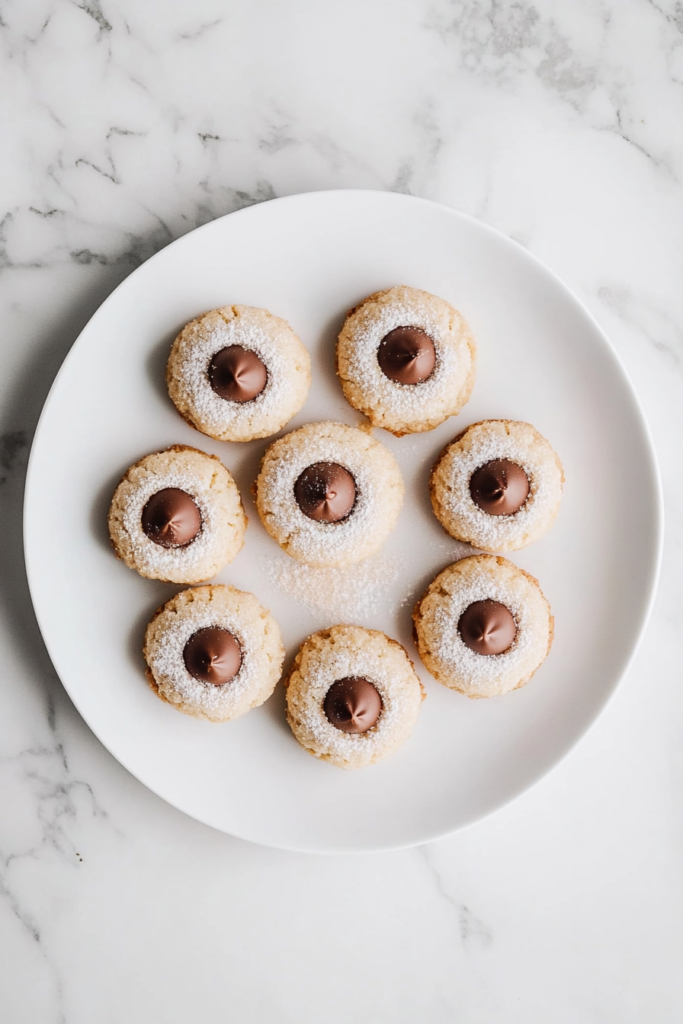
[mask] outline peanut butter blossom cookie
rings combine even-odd
[[[392,755],[411,733],[417,720],[424,691],[404,648],[381,632],[348,625],[338,625],[309,636],[300,648],[285,683],[287,694],[287,719],[297,741],[312,755],[343,768],[360,768]]]
[[[394,527],[403,501],[404,485],[398,466],[392,454],[364,431],[334,422],[310,423],[278,439],[266,450],[254,488],[257,508],[265,529],[292,557],[314,566],[346,566],[365,559],[378,550]]]
[[[279,430],[303,407],[311,381],[309,354],[287,322],[263,309],[238,305],[213,310],[187,324],[173,343],[167,367],[167,381],[170,397],[185,420],[200,431],[218,440],[245,441],[268,436]]]
[[[443,452],[433,469],[430,482],[431,499],[434,513],[449,534],[484,551],[505,552],[521,549],[539,538],[553,524],[561,503],[564,480],[562,464],[548,441],[529,423],[505,420],[489,420],[474,424],[457,437]]]
[[[228,586],[211,585],[188,589],[176,595],[156,612],[146,631],[143,654],[147,665],[147,681],[158,696],[186,714],[215,722],[229,721],[264,703],[272,693],[280,677],[284,655],[281,633],[273,617],[253,595]]]
[[[175,445],[163,451],[151,454],[137,462],[126,472],[114,495],[109,512],[110,539],[117,556],[143,576],[175,583],[197,583],[211,578],[236,556],[243,544],[247,522],[238,489],[231,475],[218,459],[187,446]]]
[[[449,417],[458,413],[468,400],[474,384],[476,367],[476,345],[468,326],[461,314],[444,300],[427,292],[405,286],[399,286],[371,295],[350,312],[339,336],[337,348],[337,370],[346,399],[353,407],[367,416],[371,423],[398,435],[432,429]]]
[[[545,660],[553,640],[553,616],[536,579],[503,558],[486,555],[467,557],[445,569],[436,577],[416,606],[413,616],[416,642],[421,659],[437,681],[470,697],[488,697],[506,693],[524,685]]]

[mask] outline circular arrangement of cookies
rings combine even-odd
[[[335,421],[309,422],[273,439],[303,408],[312,382],[309,351],[286,320],[263,308],[227,304],[198,316],[180,329],[168,356],[166,379],[169,397],[183,421],[215,442],[265,442],[251,488],[258,520],[272,543],[302,565],[340,571],[378,553],[396,527],[407,490],[397,459],[371,431],[380,427],[396,437],[429,431],[460,413],[473,392],[478,348],[465,318],[447,300],[417,288],[401,285],[372,293],[348,312],[336,343],[336,369],[344,399],[366,422],[358,427]],[[141,663],[152,694],[183,714],[212,723],[228,723],[265,703],[282,680],[292,740],[314,758],[345,769],[361,768],[389,758],[410,739],[427,692],[406,647],[384,633],[355,623],[332,623],[305,639],[287,662],[281,627],[258,596],[212,580],[240,554],[248,527],[241,492],[223,458],[173,442],[163,450],[139,457],[125,472],[112,497],[108,520],[110,542],[121,563],[148,579],[187,585],[156,610],[145,631]],[[450,538],[471,546],[473,553],[442,568],[416,603],[412,615],[413,640],[421,663],[435,682],[470,698],[495,698],[524,686],[548,657],[554,634],[554,617],[537,579],[502,556],[532,544],[550,529],[559,511],[564,484],[563,465],[549,442],[531,423],[506,419],[488,419],[459,430],[434,462],[428,486],[434,515]]]

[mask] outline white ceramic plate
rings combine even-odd
[[[661,547],[661,504],[657,468],[645,422],[625,373],[597,323],[555,277],[520,246],[480,223],[439,205],[389,192],[339,191],[292,196],[240,211],[196,230],[157,254],[119,286],[89,322],[63,365],[44,408],[32,451],[25,506],[26,561],[37,617],[56,670],[84,719],[119,761],[148,787],[184,812],[225,832],[264,844],[304,851],[361,851],[424,843],[481,818],[522,792],[558,762],[590,725],[611,695],[634,653],[653,598]],[[171,340],[184,323],[206,309],[235,302],[266,307],[290,322],[312,353],[313,384],[306,407],[289,427],[329,417],[354,424],[361,418],[346,404],[334,374],[334,344],[346,310],[372,291],[405,282],[443,296],[463,312],[479,341],[479,370],[473,396],[463,413],[432,432],[398,439],[374,432],[398,457],[408,494],[397,528],[380,556],[338,584],[308,576],[264,533],[249,493],[266,440],[239,445],[214,442],[185,425],[165,394],[164,367]],[[159,701],[146,685],[140,651],[144,628],[153,611],[178,588],[142,579],[115,558],[109,546],[105,519],[112,492],[124,469],[143,455],[177,441],[220,455],[238,481],[249,518],[246,546],[217,580],[254,592],[282,626],[289,657],[313,630],[352,618],[401,640],[417,663],[428,693],[415,734],[394,759],[363,771],[345,772],[313,759],[296,744],[286,724],[281,686],[267,704],[234,723],[216,725],[194,721]],[[512,559],[538,578],[556,617],[556,639],[549,659],[526,687],[500,699],[471,701],[440,686],[421,667],[411,640],[411,608],[430,578],[466,550],[446,536],[430,511],[427,484],[430,466],[446,442],[472,421],[499,417],[528,420],[547,436],[563,460],[567,480],[565,500],[556,524],[546,537]]]

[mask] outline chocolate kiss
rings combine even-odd
[[[141,519],[142,529],[149,539],[160,546],[166,548],[184,547],[193,541],[201,529],[202,523],[200,511],[191,495],[179,488],[165,488],[152,495],[143,508]]]
[[[514,618],[508,608],[501,603],[490,599],[473,602],[463,611],[458,623],[458,630],[465,645],[476,653],[482,655],[497,655],[509,650],[516,637],[517,629]]]
[[[478,468],[470,477],[470,494],[475,504],[489,515],[498,516],[514,514],[526,503],[530,489],[529,480],[525,472],[518,464],[506,459],[497,459],[489,462]]]
[[[362,677],[346,677],[333,683],[325,698],[323,708],[327,718],[334,727],[343,732],[356,734],[366,732],[374,726],[378,720],[382,709],[382,700],[374,684]]]
[[[320,462],[311,465],[298,477],[294,488],[296,501],[304,515],[315,521],[327,523],[336,523],[346,518],[353,509],[356,499],[356,486],[353,476],[340,464],[329,462]]]
[[[183,652],[183,658],[188,671],[195,679],[215,685],[222,685],[234,679],[241,667],[242,655],[240,646],[234,635],[227,630],[219,627],[206,627],[193,634],[186,643]]]
[[[256,353],[234,344],[223,349],[214,355],[208,370],[211,387],[222,399],[242,403],[249,402],[258,396],[265,388],[267,381],[267,369]]]
[[[377,352],[378,362],[383,373],[390,379],[400,384],[415,385],[423,382],[429,378],[433,371],[436,360],[435,348],[432,338],[419,327],[401,326],[392,330],[382,339]]]

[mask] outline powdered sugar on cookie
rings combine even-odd
[[[211,578],[238,553],[243,544],[246,520],[238,490],[228,470],[216,459],[194,449],[183,446],[148,455],[128,470],[115,493],[109,515],[110,534],[117,553],[128,565],[147,577],[181,583],[196,583]],[[202,523],[201,530],[192,542],[183,547],[164,548],[145,535],[142,525],[142,512],[151,495],[168,488],[179,488],[193,498],[200,512]]]
[[[484,551],[499,552],[518,550],[539,537],[553,522],[560,506],[564,477],[559,459],[546,439],[529,424],[515,421],[489,420],[473,425],[448,447],[434,467],[430,484],[434,512],[446,530],[454,537]],[[506,459],[521,466],[529,481],[529,495],[524,505],[512,515],[490,515],[473,502],[470,490],[470,479],[476,470],[490,461]]]
[[[263,703],[272,692],[280,676],[284,652],[279,629],[271,615],[262,607],[254,596],[231,587],[215,585],[193,588],[177,595],[158,612],[148,627],[145,643],[145,656],[153,677],[154,687],[161,696],[187,714],[215,721],[228,721]],[[186,668],[183,655],[186,643],[195,633],[204,628],[219,628],[227,630],[238,640],[243,661],[237,674],[230,682],[218,686],[195,679]]]
[[[435,579],[415,609],[414,618],[420,656],[429,670],[440,683],[472,696],[490,696],[506,692],[523,684],[539,666],[547,655],[552,638],[552,620],[547,602],[534,579],[505,559],[481,555],[466,558],[443,570]],[[465,644],[457,627],[463,612],[474,602],[490,600],[503,604],[512,613],[517,632],[511,647],[503,653],[495,655],[479,655]]]
[[[335,626],[309,637],[300,650],[287,683],[288,720],[299,743],[316,756],[345,768],[358,768],[377,761],[393,753],[412,731],[424,696],[420,682],[404,649],[382,633],[353,626]],[[378,691],[382,700],[382,710],[376,725],[365,733],[351,734],[338,730],[327,718],[322,705],[333,682],[349,677],[359,677],[369,680]]]
[[[337,351],[337,368],[347,400],[375,424],[398,434],[431,429],[449,416],[457,414],[468,399],[474,382],[476,347],[469,328],[459,312],[442,299],[417,289],[400,286],[369,297],[349,315],[340,335]],[[421,383],[412,385],[398,383],[385,375],[379,365],[377,353],[383,338],[393,330],[402,326],[418,327],[430,337],[434,344],[436,362],[430,377]]]
[[[291,556],[308,564],[318,566],[341,566],[356,563],[377,551],[394,526],[403,501],[404,485],[395,459],[385,447],[362,431],[339,423],[324,422],[307,425],[276,441],[265,454],[255,488],[259,514],[266,529]],[[315,521],[304,514],[295,499],[295,483],[306,468],[320,462],[336,462],[350,473],[356,484],[356,501],[350,514],[340,522],[330,523]]]
[[[183,416],[199,430],[217,439],[239,441],[268,436],[278,431],[299,411],[306,398],[310,384],[310,359],[307,351],[287,322],[259,308],[236,305],[214,310],[189,323],[174,341],[167,369],[167,380],[170,396]],[[264,390],[253,399],[245,402],[228,401],[220,397],[211,386],[208,370],[214,356],[221,350],[231,346],[239,346],[256,354],[266,368],[267,378]]]

